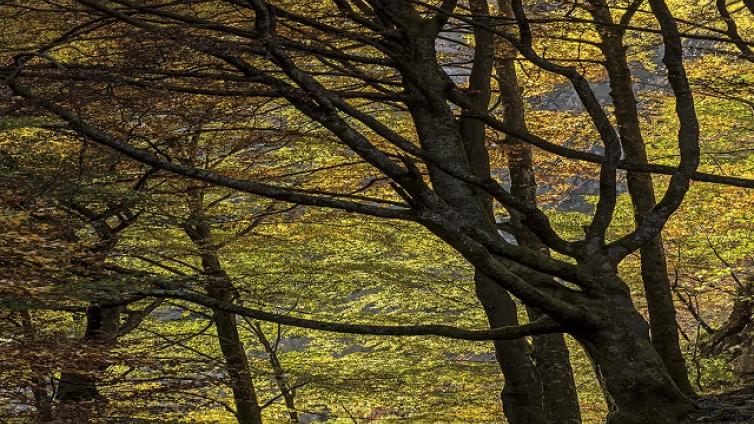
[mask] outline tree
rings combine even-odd
[[[534,355],[541,382],[546,415],[550,422],[580,422],[580,414],[574,378],[569,359],[569,354],[563,337],[559,335],[542,335],[533,338]],[[525,103],[515,69],[515,48],[503,38],[499,37],[495,70],[501,95],[500,100],[503,107],[503,122],[510,127],[522,131],[526,131]],[[509,136],[506,140],[505,154],[509,170],[511,191],[518,193],[531,209],[537,207],[536,182],[534,172],[531,147],[515,137]],[[513,213],[511,225],[515,228],[516,239],[520,245],[547,253],[547,246],[543,243],[522,224],[523,216]],[[513,11],[509,2],[500,2],[498,16],[509,19],[513,18]],[[538,319],[544,314],[536,308],[529,308],[527,312],[532,320]],[[509,37],[514,34],[510,29],[505,33]],[[479,52],[479,44],[475,50]]]
[[[1,181],[8,195],[8,202],[3,205],[18,214],[26,214],[37,238],[50,240],[51,247],[58,243],[75,246],[71,249],[51,249],[46,260],[52,263],[35,271],[39,277],[23,273],[12,277],[15,283],[24,286],[39,278],[43,284],[38,290],[53,292],[45,296],[24,300],[25,294],[19,293],[16,302],[27,303],[29,309],[20,311],[23,329],[32,340],[44,338],[33,322],[38,309],[82,311],[85,318],[85,328],[76,349],[79,359],[65,362],[60,372],[59,380],[54,388],[55,409],[47,386],[39,387],[40,393],[37,398],[47,397],[48,405],[36,406],[49,411],[42,420],[86,420],[93,413],[92,409],[102,398],[97,388],[101,375],[109,366],[109,351],[114,347],[116,340],[132,331],[162,301],[153,301],[141,309],[129,310],[125,308],[130,302],[123,302],[114,293],[119,289],[101,281],[108,279],[107,261],[117,244],[120,233],[133,224],[140,214],[139,203],[143,189],[153,172],[146,172],[99,148],[74,150],[78,141],[61,137],[58,145],[48,146],[38,143],[45,135],[45,123],[26,118],[13,123],[7,133],[26,134],[17,139],[3,144],[3,175],[13,179]],[[84,307],[71,301],[70,296],[61,295],[69,284],[78,285],[80,299],[86,299],[89,304]],[[30,359],[32,369],[44,369],[36,360]],[[59,267],[60,272],[51,272],[49,266]],[[43,382],[49,373],[36,376]],[[121,323],[122,314],[129,317]],[[119,301],[115,307],[107,305]]]
[[[494,302],[504,302],[505,291],[546,315],[582,344],[593,361],[611,408],[609,423],[675,422],[689,411],[692,403],[677,384],[684,381],[660,347],[677,345],[669,335],[653,345],[648,325],[633,305],[627,284],[618,276],[618,266],[630,253],[653,246],[657,255],[662,228],[684,199],[692,179],[722,182],[725,178],[697,173],[699,158],[699,127],[692,90],[683,61],[682,35],[667,3],[661,0],[648,0],[652,25],[631,30],[659,34],[664,50],[664,65],[675,105],[679,162],[675,168],[643,163],[622,56],[621,35],[606,18],[621,10],[594,1],[584,8],[595,13],[593,22],[600,37],[615,108],[616,127],[584,74],[564,60],[545,58],[533,29],[537,26],[520,0],[511,2],[513,17],[483,26],[457,2],[415,3],[399,0],[356,2],[339,1],[306,10],[301,5],[255,1],[202,2],[198,5],[82,0],[73,3],[86,12],[78,25],[61,19],[57,39],[32,53],[19,55],[3,72],[4,82],[14,94],[62,119],[84,138],[109,147],[144,164],[184,176],[280,201],[420,223],[465,257],[491,291]],[[167,159],[141,140],[157,139],[149,130],[98,112],[98,102],[112,102],[128,110],[137,92],[148,105],[153,92],[182,92],[201,97],[236,97],[277,102],[287,111],[278,118],[298,123],[313,122],[370,165],[383,190],[363,188],[341,192],[236,178]],[[574,151],[491,115],[474,100],[478,93],[455,82],[437,47],[437,40],[451,22],[474,27],[507,39],[529,65],[569,80],[605,149],[603,155]],[[488,147],[478,132],[473,143],[464,130],[472,123],[557,154],[599,164],[599,195],[593,217],[579,240],[566,240],[554,229],[547,215],[517,185],[507,189],[489,175]],[[637,211],[636,228],[611,241],[605,237],[615,214],[619,168],[629,169]],[[489,204],[493,200],[515,219],[519,233],[527,233],[556,254],[550,256],[536,244],[512,243],[501,237]],[[646,172],[670,174],[666,190],[655,205],[651,200]],[[87,97],[100,89],[122,92],[125,100]],[[474,62],[470,75],[477,75],[490,61]],[[56,88],[75,86],[76,94],[58,95]],[[71,12],[54,6],[42,12],[63,15]],[[88,51],[76,52],[77,42],[90,41]],[[100,32],[116,42],[95,43]],[[516,29],[515,35],[497,29],[509,24]],[[658,308],[665,314],[672,305],[665,302]],[[219,304],[193,297],[218,309]],[[585,23],[579,18],[571,19],[573,26]],[[669,320],[655,320],[661,329]],[[527,326],[515,335],[529,334]],[[630,17],[635,8],[621,15]],[[750,184],[734,178],[733,183]]]

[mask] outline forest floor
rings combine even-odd
[[[697,400],[699,408],[686,423],[689,424],[695,423],[714,424],[740,424],[749,423],[754,424],[754,385],[748,387],[727,392],[703,397]]]

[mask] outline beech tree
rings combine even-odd
[[[365,334],[403,335],[434,334],[463,338],[495,340],[499,361],[507,381],[502,400],[510,422],[579,422],[575,390],[562,337],[541,333],[567,333],[582,345],[593,363],[610,408],[608,423],[674,423],[690,413],[692,392],[680,352],[661,232],[695,180],[752,188],[751,180],[697,172],[700,161],[699,128],[694,95],[684,61],[683,38],[702,37],[682,32],[670,6],[662,0],[632,1],[623,6],[598,0],[573,5],[525,2],[371,0],[308,4],[264,0],[186,1],[75,0],[12,3],[8,21],[32,15],[52,26],[44,41],[12,47],[1,71],[4,84],[21,106],[54,115],[86,140],[110,148],[142,164],[191,179],[290,204],[332,209],[421,224],[459,253],[474,267],[477,296],[486,309],[492,331],[470,332],[444,327],[387,327],[317,322],[258,311],[232,304],[226,295],[200,295],[165,286],[137,294],[183,299],[229,313],[310,328]],[[267,118],[267,124],[311,125],[370,166],[371,182],[336,191],[283,179],[276,182],[204,167],[166,155],[158,143],[177,143],[176,138],[139,121],[139,113],[170,99],[172,93],[203,99],[231,99],[235,103],[270,102],[284,112]],[[578,240],[562,236],[538,201],[530,157],[532,147],[598,166],[599,193],[589,222]],[[514,62],[569,82],[602,148],[602,153],[580,151],[531,132],[528,128]],[[674,166],[649,163],[627,52],[631,37],[656,36],[664,58],[657,72],[666,82],[674,104],[678,161]],[[634,252],[640,252],[650,322],[641,316],[617,267]],[[607,236],[614,223],[621,169],[627,171],[628,189],[635,209],[635,228],[613,238]],[[610,89],[611,107],[601,100],[593,87],[592,74],[577,65],[594,62],[601,67]],[[509,163],[510,185],[499,179],[491,157],[500,147],[489,136],[504,134],[504,151]],[[747,45],[722,13],[728,32],[710,37],[747,55]],[[592,58],[548,56],[548,45],[591,48]],[[596,34],[593,40],[575,39],[570,31],[554,36],[546,26],[554,22],[568,29]],[[437,47],[447,38],[472,58],[465,63]],[[513,296],[526,306],[531,322],[519,326]],[[656,198],[651,174],[668,176],[663,192]],[[534,335],[534,363],[522,337]],[[503,110],[503,117],[494,112],[493,90]],[[556,375],[558,395],[546,390],[552,379]]]

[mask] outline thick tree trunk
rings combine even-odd
[[[610,328],[578,337],[592,360],[609,406],[608,424],[676,424],[692,410],[692,403],[680,390],[667,372],[665,366],[649,340],[648,327],[636,311],[628,311],[620,314],[614,313]]]
[[[541,380],[545,414],[549,423],[577,424],[581,422],[581,415],[569,352],[562,334],[536,335],[532,339],[532,355]],[[511,191],[532,204],[536,202],[534,178],[533,174],[530,148],[519,141],[508,137],[506,150],[511,178]],[[516,237],[519,244],[537,250],[547,251],[546,247],[538,240],[530,234],[522,234]],[[544,314],[536,308],[526,308],[530,321],[541,318]],[[524,227],[518,224],[518,217],[514,217],[513,224],[520,230]]]
[[[569,353],[563,334],[536,335],[532,339],[532,354],[541,380],[545,414],[549,423],[576,424],[581,423],[581,413]],[[513,137],[507,137],[505,150],[511,177],[511,191],[531,204],[536,206],[536,197],[531,148]],[[527,234],[519,221],[520,217],[514,216],[511,224],[520,231],[516,237],[518,244],[547,253],[547,249],[533,234]],[[527,307],[527,313],[531,322],[545,315],[536,308]],[[512,107],[506,110],[506,115],[516,112]],[[504,73],[502,64],[498,68],[499,75]],[[499,80],[509,79],[510,75],[502,75]],[[507,106],[511,103],[510,98],[504,102]],[[520,111],[523,120],[523,107]]]
[[[662,359],[652,345],[649,335],[649,325],[633,305],[626,285],[615,277],[600,297],[594,300],[593,309],[600,310],[601,318],[597,327],[573,330],[572,334],[584,347],[591,359],[609,406],[608,424],[677,424],[692,410],[692,402],[676,384],[667,371]]]
[[[445,102],[429,103],[425,93],[409,89],[409,93],[414,100],[408,103],[421,141],[431,140],[423,146],[429,153],[464,168],[479,176],[489,176],[489,162],[485,140],[485,127],[475,119],[463,119],[459,128],[452,111]],[[511,423],[545,424],[540,385],[524,339],[517,342],[495,343],[496,353],[506,383],[502,392],[504,414]],[[496,234],[491,198],[486,194],[447,174],[442,170],[430,164],[428,168],[433,182],[433,187],[442,198],[460,214],[492,234]],[[517,325],[517,308],[507,292],[491,282],[477,278],[477,293],[487,313],[491,325]],[[422,79],[435,84],[432,89],[443,90],[442,72],[435,63],[434,37],[415,40],[415,69]],[[482,55],[480,50],[475,55],[471,94],[477,107],[486,111],[489,97],[489,75],[494,57],[492,51]],[[438,99],[443,97],[438,91]]]

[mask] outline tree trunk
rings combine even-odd
[[[236,408],[237,420],[239,424],[262,424],[261,411],[258,402],[246,354],[239,334],[235,315],[221,310],[212,310],[219,344],[225,363],[228,374]],[[206,287],[208,295],[214,298],[232,303],[235,290],[227,274],[220,268],[220,264],[216,254],[203,252],[202,259],[205,274],[209,275],[210,281]]]
[[[489,176],[489,161],[485,139],[485,126],[475,119],[461,119],[460,128],[452,111],[444,101],[434,103],[410,84],[407,91],[412,99],[407,104],[414,120],[419,138],[428,153],[468,169],[476,176]],[[525,339],[515,342],[495,342],[496,353],[505,381],[502,393],[503,411],[510,423],[545,424],[540,384],[530,358]],[[435,191],[461,215],[492,234],[496,234],[491,197],[482,191],[446,174],[442,169],[429,164],[428,169]],[[472,74],[470,78],[470,95],[476,108],[486,111],[490,96],[489,80],[495,53],[491,49],[491,36],[488,31],[483,31],[477,41]],[[485,278],[477,277],[477,295],[484,307],[491,325],[518,325],[517,307],[507,292]],[[435,37],[418,38],[414,40],[414,54],[411,59],[416,73],[436,91],[437,99],[441,99],[444,85],[442,71],[436,63]],[[486,7],[486,2],[473,1],[471,5],[480,15],[487,14],[478,7]]]
[[[497,359],[504,377],[504,384],[501,394],[504,415],[510,423],[548,423],[545,412],[549,406],[543,398],[543,389],[539,373],[530,355],[530,349],[525,339],[506,341],[496,341],[494,345]],[[478,24],[474,29],[476,42],[472,70],[469,80],[468,96],[473,104],[474,112],[486,114],[491,98],[490,81],[495,61],[495,38],[491,32],[483,28],[492,26],[487,0],[472,0],[468,3],[474,14],[474,21]],[[508,292],[477,271],[475,277],[476,293],[485,310],[491,327],[518,325],[518,308]],[[480,178],[489,178],[490,172],[485,130],[486,126],[478,120],[461,118],[460,123],[464,150],[471,172]],[[496,233],[492,200],[489,194],[477,188],[472,188],[485,219],[478,223],[492,233]]]
[[[568,424],[581,424],[581,413],[569,353],[562,334],[538,335],[532,338],[533,357],[541,380],[545,414],[549,423]],[[524,100],[520,89],[515,67],[516,51],[505,39],[497,38],[497,60],[495,69],[501,94],[501,103],[503,107],[503,119],[505,123],[526,133]],[[507,136],[504,149],[511,180],[511,192],[531,205],[536,207],[536,183],[534,174],[531,147],[514,137]],[[532,234],[516,236],[518,244],[547,253],[547,248]],[[510,5],[500,1],[500,16],[512,17]],[[531,321],[543,317],[542,312],[534,308],[526,308]],[[521,231],[526,227],[519,222],[521,217],[514,214],[511,223]]]
[[[688,378],[688,371],[681,351],[676,319],[676,312],[667,270],[667,262],[661,234],[640,249],[642,278],[650,321],[652,343],[662,359],[668,371],[681,390],[691,396],[695,393]],[[621,143],[626,159],[632,163],[643,164],[649,163],[640,125],[635,95],[622,39],[624,32],[613,27],[611,18],[607,9],[599,8],[592,11],[596,21],[600,23],[602,40],[601,48],[605,58]],[[634,218],[637,226],[641,224],[644,218],[656,204],[653,182],[650,174],[632,171],[627,171],[628,190],[634,207]]]
[[[48,423],[53,421],[51,396],[48,394],[47,385],[45,382],[45,371],[39,367],[35,360],[28,363],[32,373],[31,380],[32,384],[31,388],[37,410],[37,423]],[[31,314],[27,309],[20,312],[24,338],[28,341],[32,341],[38,337],[37,331],[32,320]]]
[[[235,315],[215,308],[212,312],[219,344],[224,360],[235,402],[237,420],[239,424],[262,424],[261,412],[243,344],[240,338]],[[204,214],[203,195],[200,191],[193,190],[190,202],[191,216],[183,229],[198,249],[202,262],[203,272],[208,278],[205,288],[209,296],[227,302],[234,302],[235,289],[228,275],[223,269],[217,254],[217,249],[213,244],[211,229]]]
[[[542,388],[545,415],[549,424],[581,424],[581,414],[569,351],[562,333],[532,336],[532,353]],[[535,308],[527,308],[529,320],[534,321],[546,315]]]
[[[731,311],[726,320],[720,327],[714,330],[710,328],[710,334],[707,338],[703,339],[699,346],[701,354],[708,357],[719,354],[733,346],[747,344],[747,334],[745,334],[746,327],[750,325],[754,319],[754,283],[748,275],[743,279],[736,278],[738,285]]]
[[[522,338],[511,340],[499,340],[494,342],[497,359],[505,379],[505,383],[501,395],[504,412],[509,423],[514,424],[530,424],[547,422],[543,408],[543,401],[542,392],[538,389],[541,385],[540,378],[528,354],[527,340]],[[517,308],[509,293],[493,281],[478,272],[475,277],[476,293],[485,310],[491,328],[518,325]]]
[[[680,348],[680,342],[677,329],[676,311],[672,295],[672,291],[667,271],[666,258],[661,237],[658,237],[640,250],[642,269],[642,276],[649,317],[652,344],[662,359],[670,375],[682,391],[690,396],[696,395],[689,379],[685,360]]]
[[[236,407],[237,420],[239,424],[262,424],[261,414],[251,376],[245,352],[239,336],[234,314],[213,309],[213,314],[219,343],[225,362],[230,381]],[[220,299],[222,295],[218,291],[212,290],[211,296]]]
[[[609,406],[608,424],[676,424],[692,410],[692,403],[680,390],[667,372],[662,360],[653,348],[649,339],[648,327],[634,310],[630,312],[636,316],[625,314],[621,317],[616,316],[611,320],[614,325],[607,329],[582,337],[578,337],[592,360]],[[637,324],[643,324],[638,329]]]
[[[106,370],[108,364],[100,362],[86,364],[84,371],[80,365],[62,371],[56,394],[56,399],[59,403],[56,414],[64,422],[87,422],[91,417],[95,404],[102,399],[97,387],[98,375]],[[93,303],[86,310],[86,328],[83,340],[84,345],[88,347],[99,347],[104,351],[108,351],[119,332],[121,307],[101,307]]]
[[[633,305],[626,285],[615,277],[615,282],[610,282],[612,292],[595,299],[593,306],[601,305],[601,319],[598,328],[578,329],[571,332],[584,347],[591,359],[609,406],[608,424],[676,424],[692,410],[692,402],[678,387],[667,371],[662,359],[652,345],[649,335],[649,326]]]

